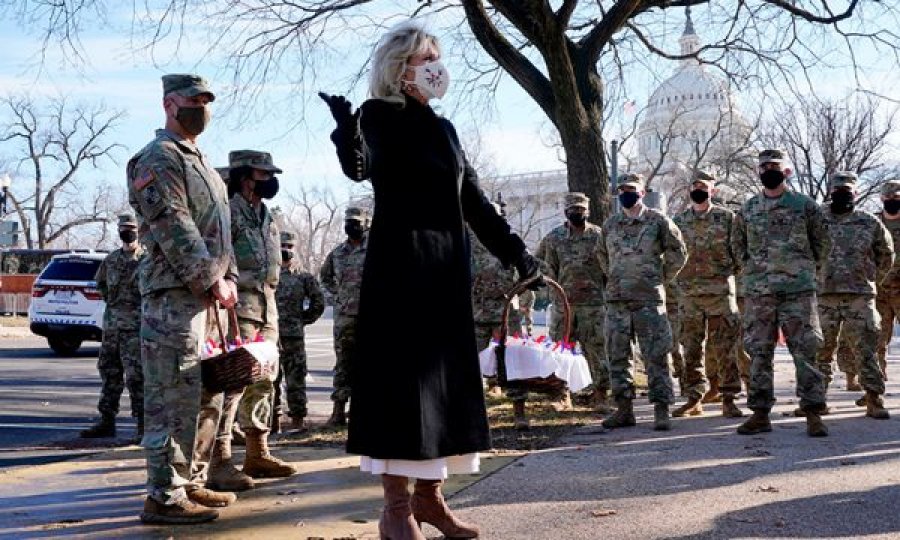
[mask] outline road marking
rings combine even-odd
[[[88,426],[88,424],[83,424],[78,426],[62,425],[31,424],[4,424],[0,423],[0,428],[26,429],[45,430],[81,430]]]
[[[19,388],[13,389],[0,387],[0,393],[13,393],[17,395],[26,395],[30,394],[47,395],[54,395],[59,397],[80,396],[97,397],[99,394],[99,386],[98,391],[90,392],[50,391],[36,390],[23,390]]]

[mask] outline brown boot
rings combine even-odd
[[[636,420],[633,411],[633,404],[631,398],[622,398],[616,400],[617,406],[617,410],[610,416],[603,420],[602,426],[609,429],[636,426]]]
[[[769,418],[769,409],[758,409],[753,411],[753,413],[751,417],[737,428],[737,433],[745,435],[751,435],[766,432],[772,432],[772,427]]]
[[[440,531],[446,538],[465,539],[475,538],[479,536],[479,530],[477,526],[460,521],[451,512],[445,501],[441,491],[442,480],[426,480],[420,479],[416,481],[410,505],[415,521],[419,523],[429,523]]]
[[[297,434],[304,433],[308,431],[309,429],[305,422],[305,417],[291,417],[290,429],[290,433]]]
[[[710,383],[710,387],[706,393],[702,396],[701,401],[703,404],[716,403],[721,402],[722,398],[720,392],[718,379],[712,379],[712,377],[709,381]]]
[[[333,411],[330,417],[326,422],[326,427],[334,427],[343,426],[347,424],[345,409],[346,405],[346,401],[342,400],[336,400],[333,404]]]
[[[855,402],[856,405],[862,407],[866,407],[867,403],[868,396],[865,394],[858,398]]]
[[[219,491],[230,492],[237,492],[252,489],[255,485],[253,479],[235,467],[232,460],[230,443],[226,441],[216,440],[207,476],[206,487]]]
[[[379,531],[381,540],[427,540],[417,525],[412,513],[408,488],[408,477],[382,474],[382,482],[385,501],[385,505],[379,523]]]
[[[609,414],[614,411],[610,404],[608,396],[608,388],[604,387],[595,388],[591,397],[591,407],[595,409],[598,414],[605,415]]]
[[[246,441],[245,434],[239,426],[237,422],[234,422],[234,425],[232,429],[232,433],[231,444],[238,446],[246,446]]]
[[[90,427],[80,432],[80,438],[101,438],[116,437],[116,422],[114,416],[108,416],[104,415],[94,424]]]
[[[801,407],[797,407],[793,412],[794,417],[807,417],[807,410]],[[825,416],[830,414],[830,407],[824,406],[826,407],[820,407],[817,411],[818,416]]]
[[[828,436],[828,432],[827,428],[823,422],[820,413],[825,407],[810,407],[805,410],[806,415],[807,431],[808,436],[813,437],[823,437]]]
[[[735,403],[735,395],[730,393],[724,393],[723,398],[722,413],[723,417],[732,418],[737,418],[745,416],[743,412]]]
[[[703,407],[698,397],[690,397],[686,403],[672,411],[672,416],[674,417],[695,416],[703,415]]]
[[[271,455],[269,451],[267,441],[268,433],[254,428],[245,430],[247,442],[247,449],[244,461],[243,473],[253,478],[282,478],[294,475],[297,471],[295,467]]]
[[[518,400],[513,402],[514,424],[514,429],[517,431],[526,431],[530,430],[530,422],[526,412],[525,401],[520,401]]]
[[[207,507],[225,507],[235,502],[237,498],[235,494],[227,491],[215,491],[202,487],[196,486],[192,486],[186,490],[188,498],[195,503]]]
[[[884,407],[882,399],[876,392],[870,391],[866,391],[866,416],[876,419],[890,419],[890,413]]]
[[[551,405],[556,412],[570,411],[573,407],[570,393],[568,390],[564,390],[562,394],[558,395],[551,403]]]
[[[219,515],[218,511],[197,504],[187,499],[171,505],[165,505],[148,497],[145,501],[144,509],[140,516],[141,522],[147,524],[192,524],[208,522],[216,519]]]
[[[856,374],[846,373],[847,380],[846,381],[846,391],[861,391],[862,388],[858,381],[858,378]]]

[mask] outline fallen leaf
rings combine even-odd
[[[303,521],[299,521],[295,523],[295,527],[303,527],[305,526],[305,522]]]
[[[611,509],[599,509],[591,511],[591,515],[594,517],[606,517],[616,515],[618,511]]]
[[[758,492],[773,493],[777,493],[780,491],[777,487],[771,486],[759,486],[756,491]]]

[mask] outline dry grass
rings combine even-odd
[[[15,317],[11,316],[5,315],[0,317],[0,326],[11,327],[29,327],[29,320],[27,316],[17,316]]]

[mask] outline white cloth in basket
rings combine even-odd
[[[508,380],[517,380],[548,376],[552,374],[565,381],[572,392],[576,392],[590,385],[592,380],[587,362],[582,354],[574,354],[570,351],[554,350],[543,344],[528,339],[508,338],[505,356],[507,376]],[[483,376],[497,376],[497,361],[495,351],[497,344],[493,342],[478,355]]]

